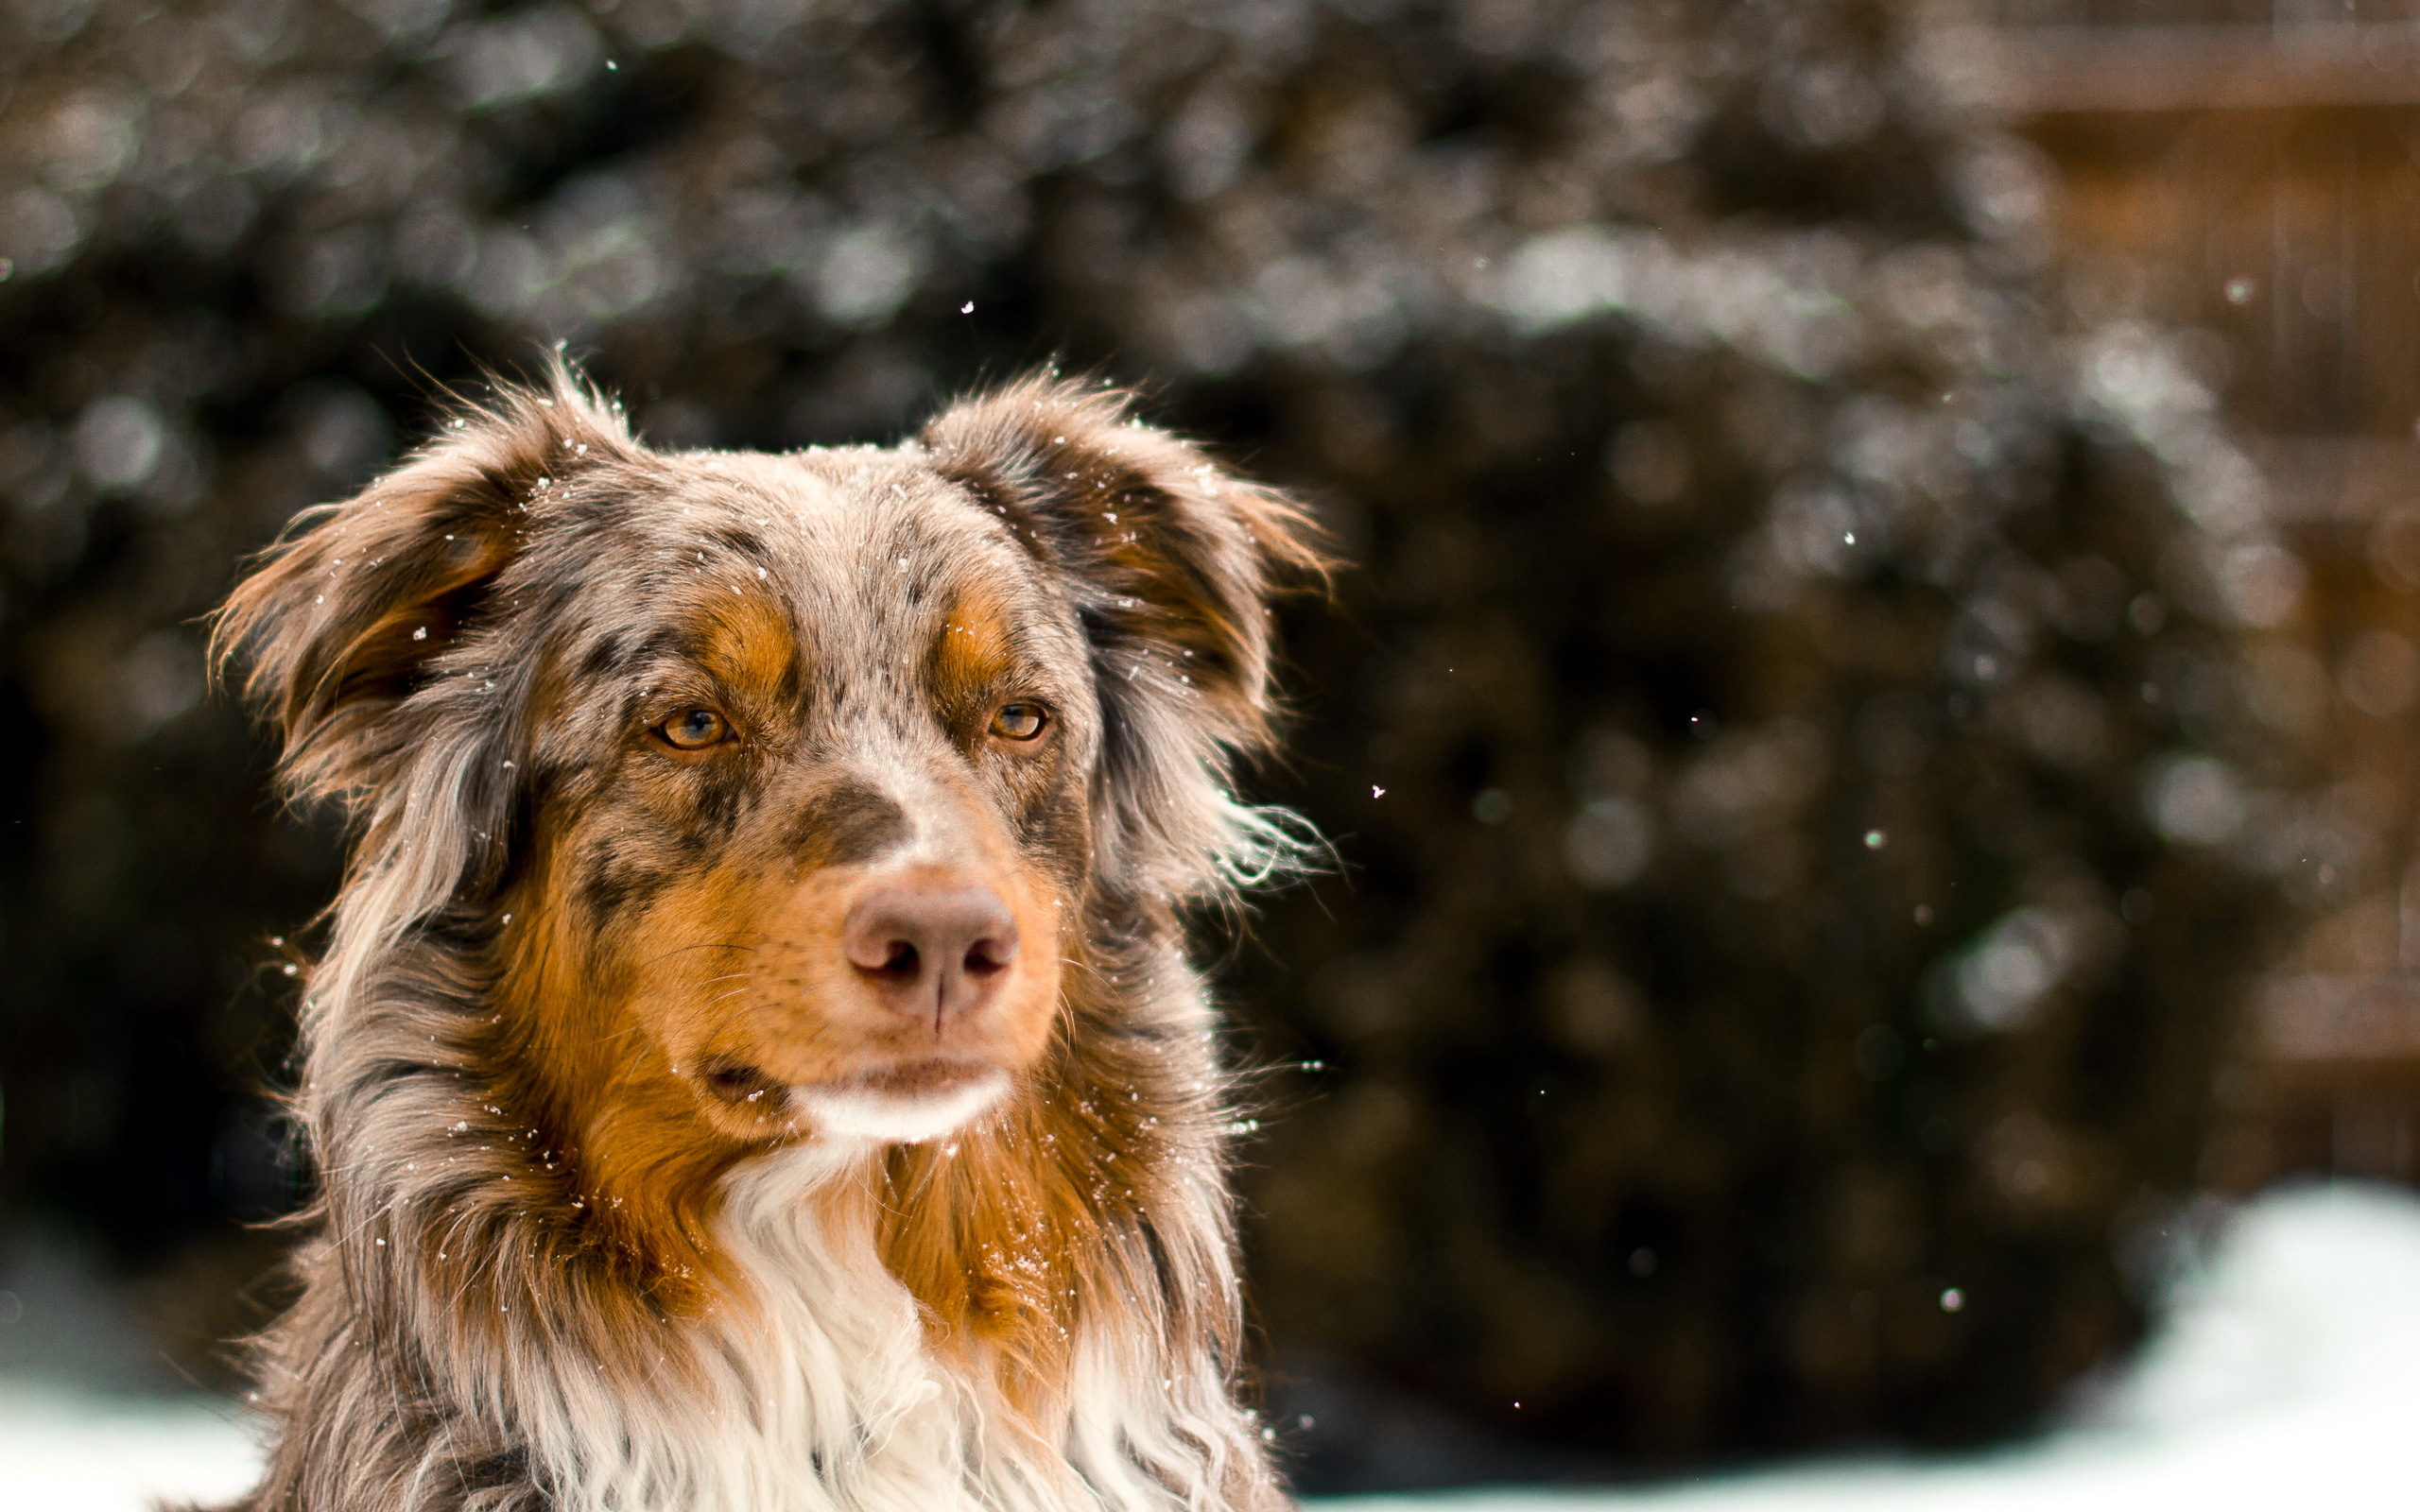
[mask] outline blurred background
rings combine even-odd
[[[1286,606],[1291,757],[1249,778],[1332,837],[1340,866],[1212,940],[1262,1125],[1243,1177],[1264,1392],[1303,1490],[1653,1477],[1781,1454],[1986,1445],[2052,1423],[2117,1369],[2252,1194],[2298,1179],[2413,1180],[2420,1085],[2420,890],[2411,783],[2420,677],[2420,13],[2403,0],[0,0],[0,1376],[122,1390],[233,1387],[226,1345],[279,1305],[277,1216],[305,1189],[268,1095],[291,1072],[285,967],[337,878],[337,833],[270,801],[266,746],[204,678],[199,620],[296,509],[354,490],[422,434],[442,391],[567,344],[658,445],[777,447],[895,438],[953,393],[1051,360],[1136,386],[1148,412],[1309,500],[1352,564],[1334,599]]]

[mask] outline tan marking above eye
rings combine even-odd
[[[703,750],[731,739],[733,732],[727,720],[716,711],[701,706],[682,711],[655,727],[653,731],[668,745],[678,749],[688,751]]]
[[[1002,706],[993,714],[989,729],[991,734],[1009,741],[1028,742],[1039,737],[1048,723],[1048,712],[1042,704],[1029,701],[1016,701]]]

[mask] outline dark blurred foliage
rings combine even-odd
[[[1962,111],[1960,34],[1881,4],[1546,0],[975,4],[662,0],[478,7],[436,0],[10,0],[0,37],[0,414],[5,646],[6,1201],[75,1217],[210,1301],[229,1225],[289,1195],[254,1086],[277,1074],[285,1032],[273,935],[304,925],[333,880],[329,833],[272,816],[260,746],[203,683],[197,620],[294,509],[358,486],[426,421],[435,389],[568,341],[660,443],[777,446],[893,437],[946,393],[1050,357],[1144,386],[1153,410],[1312,498],[1354,562],[1336,603],[1288,607],[1299,755],[1259,784],[1334,837],[1340,872],[1267,902],[1227,974],[1269,1074],[1249,1225],[1275,1401],[1361,1403],[1324,1426],[1283,1418],[1310,1486],[1449,1474],[1368,1404],[1424,1400],[1472,1442],[1531,1443],[1634,1464],[1848,1440],[1962,1441],[2019,1427],[2140,1325],[2127,1269],[2195,1181],[2213,1081],[2276,896],[2321,897],[2363,842],[2248,712],[2238,661],[2290,626],[2302,579],[2191,369],[2149,328],[2061,329],[2051,315],[2040,162]]]

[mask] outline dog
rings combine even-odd
[[[1244,1353],[1227,1168],[1236,1118],[1204,983],[1184,957],[1186,919],[1302,853],[1299,823],[1232,797],[1231,763],[1271,747],[1270,594],[1291,574],[1324,570],[1306,511],[1132,414],[1127,396],[1045,374],[951,405],[902,445],[760,453],[651,450],[589,382],[561,363],[473,404],[360,496],[302,515],[218,611],[214,648],[281,736],[285,791],[344,807],[354,841],[319,959],[303,969],[296,1121],[317,1177],[293,1306],[256,1343],[268,1466],[248,1512],[908,1512],[1287,1507],[1240,1379]]]

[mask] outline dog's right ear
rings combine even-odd
[[[235,589],[215,618],[214,664],[243,663],[243,689],[272,721],[282,738],[282,773],[298,799],[353,795],[390,779],[423,735],[404,714],[434,662],[476,627],[492,588],[527,539],[532,502],[586,469],[634,458],[641,451],[618,414],[558,364],[541,387],[504,387],[486,404],[461,409],[434,439],[351,501],[306,510]]]

